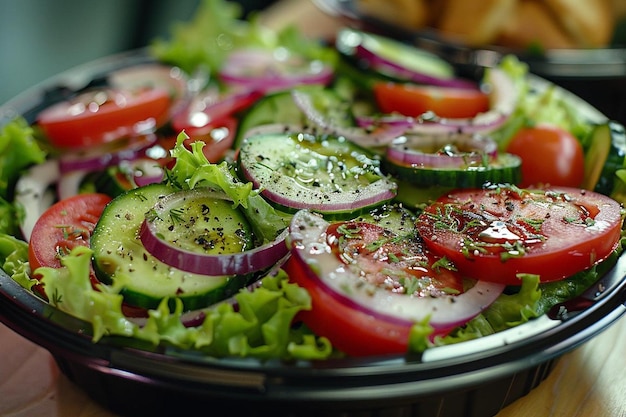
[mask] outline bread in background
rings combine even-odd
[[[482,0],[478,1],[458,0],[445,0],[444,5],[441,10],[441,14],[437,22],[437,27],[446,36],[473,46],[489,44],[494,42],[514,11],[516,0]]]
[[[504,45],[518,49],[524,49],[536,47],[547,49],[574,48],[577,46],[575,42],[551,15],[550,11],[543,0],[526,0],[517,2],[514,12],[509,18],[499,35],[493,44]]]
[[[607,45],[610,41],[614,30],[615,20],[613,13],[612,1],[608,0],[545,0],[547,6],[552,10],[554,15],[558,21],[578,46],[583,48],[592,47],[601,47]]]
[[[622,0],[612,0],[612,12],[614,16],[617,20],[621,20],[622,18],[626,18],[626,1]]]
[[[359,11],[368,16],[374,16],[383,21],[397,24],[406,28],[420,28],[426,25],[429,21],[429,7],[424,0],[359,0],[358,5]]]
[[[427,28],[436,29],[447,39],[472,46],[497,45],[514,48],[552,49],[565,48],[588,48],[605,47],[610,43],[618,19],[626,17],[626,0],[356,0],[356,8],[365,15],[377,18],[386,22],[417,30]]]

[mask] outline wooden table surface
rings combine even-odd
[[[626,315],[596,337],[575,350],[564,355],[550,375],[540,386],[499,412],[496,417],[626,417]],[[114,417],[115,415],[94,402],[60,372],[51,356],[47,351],[0,324],[0,417],[66,417]],[[276,27],[295,21],[308,33],[314,36],[324,36],[337,25],[337,21],[322,13],[308,0],[286,0],[271,9],[265,17],[267,23]]]

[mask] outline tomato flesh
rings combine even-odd
[[[440,269],[435,273],[431,266],[437,259],[426,250],[421,240],[406,237],[398,238],[379,226],[363,222],[332,223],[328,228],[327,232],[329,240],[333,242],[332,249],[337,259],[350,267],[355,267],[363,278],[379,287],[389,291],[401,293],[416,297],[435,297],[453,292],[458,293],[463,292],[463,283],[456,275],[445,269]]]
[[[328,240],[336,258],[348,268],[357,268],[361,277],[375,284],[380,290],[404,294],[408,297],[435,297],[439,295],[463,291],[463,284],[459,275],[445,268],[437,269],[433,265],[437,258],[430,253],[419,240],[414,241],[405,236],[397,239],[383,228],[372,224],[356,222],[342,222],[329,225],[327,231]],[[319,278],[311,279],[312,274],[316,274],[301,258],[291,257],[284,267],[291,280],[307,290],[312,300],[312,310],[299,313],[299,318],[318,335],[328,338],[335,347],[347,354],[355,356],[394,354],[407,353],[411,323],[404,320],[372,313],[366,308],[356,307],[321,284]]]
[[[439,117],[448,118],[471,118],[482,112],[488,111],[490,107],[490,100],[488,95],[478,89],[429,86],[388,82],[379,82],[373,85],[374,96],[380,110],[385,113],[392,113],[396,112],[406,116],[417,117],[427,112],[432,112]]]
[[[590,267],[604,259],[614,250],[620,238],[622,221],[620,204],[603,195],[574,188],[561,187],[557,189],[532,191],[507,188],[495,188],[487,190],[460,190],[446,194],[424,210],[418,218],[417,227],[426,244],[435,252],[450,259],[464,276],[482,280],[513,285],[520,285],[519,273],[538,274],[542,282],[560,280]]]
[[[517,155],[522,159],[522,179],[520,186],[524,187],[544,185],[555,186],[577,187],[582,184],[584,177],[584,152],[580,143],[571,133],[558,127],[546,124],[540,124],[533,127],[524,127],[517,132],[507,146],[507,152]]]
[[[151,89],[134,92],[122,90],[108,89],[101,89],[82,94],[74,99],[55,104],[41,112],[37,119],[37,124],[41,127],[47,138],[53,145],[62,148],[82,148],[110,142],[127,137],[135,136],[154,129],[166,121],[171,103],[169,93],[164,89]]]
[[[188,146],[195,141],[203,141],[205,145],[202,150],[208,161],[212,163],[217,163],[221,161],[229,149],[231,149],[235,139],[238,122],[234,117],[226,117],[212,123],[206,128],[205,133],[189,133],[190,139],[185,140],[185,145]]]
[[[307,278],[308,266],[290,257],[284,266],[284,270],[288,273],[291,281],[306,289],[312,300],[312,310],[298,312],[298,319],[302,321],[318,335],[329,339],[336,348],[350,355],[359,356],[390,354],[400,354],[406,352],[410,328],[403,323],[395,323],[391,321],[383,321],[363,310],[359,310],[342,302],[312,280]]]
[[[260,90],[245,90],[239,91],[235,90],[224,93],[220,93],[217,89],[209,89],[203,94],[195,98],[186,108],[174,115],[171,122],[174,129],[177,133],[183,130],[190,136],[202,136],[207,135],[219,124],[226,120],[236,120],[234,116],[239,112],[246,109],[263,96]]]
[[[29,243],[29,261],[32,272],[41,266],[57,268],[61,267],[60,257],[69,253],[76,246],[88,246],[92,232],[104,208],[112,198],[104,194],[94,193],[92,194],[79,194],[60,201],[48,208],[41,216],[34,225]]]

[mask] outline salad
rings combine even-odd
[[[253,21],[240,21],[236,5],[219,0],[204,0],[194,20],[174,28],[171,39],[154,41],[141,64],[111,70],[82,89],[63,93],[32,114],[18,116],[1,126],[0,238],[3,270],[38,298],[91,324],[94,344],[112,336],[200,351],[210,356],[317,360],[345,356],[417,354],[431,348],[487,336],[543,316],[554,306],[579,295],[614,265],[622,250],[625,136],[622,127],[591,112],[581,112],[574,99],[558,88],[530,77],[525,65],[510,55],[475,81],[459,74],[448,63],[429,53],[374,34],[346,28],[330,42],[305,39],[294,27],[275,33]]]

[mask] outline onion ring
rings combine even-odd
[[[266,269],[274,265],[289,252],[285,242],[288,233],[288,229],[283,230],[273,241],[243,252],[223,254],[209,254],[189,251],[179,247],[159,237],[155,224],[148,219],[144,219],[140,229],[140,239],[146,250],[157,259],[176,268],[187,272],[213,276],[236,275],[243,275]],[[201,198],[210,198],[233,201],[225,194],[205,189],[192,189],[173,193],[160,200],[154,207],[156,214],[166,212],[168,208],[184,199]]]

